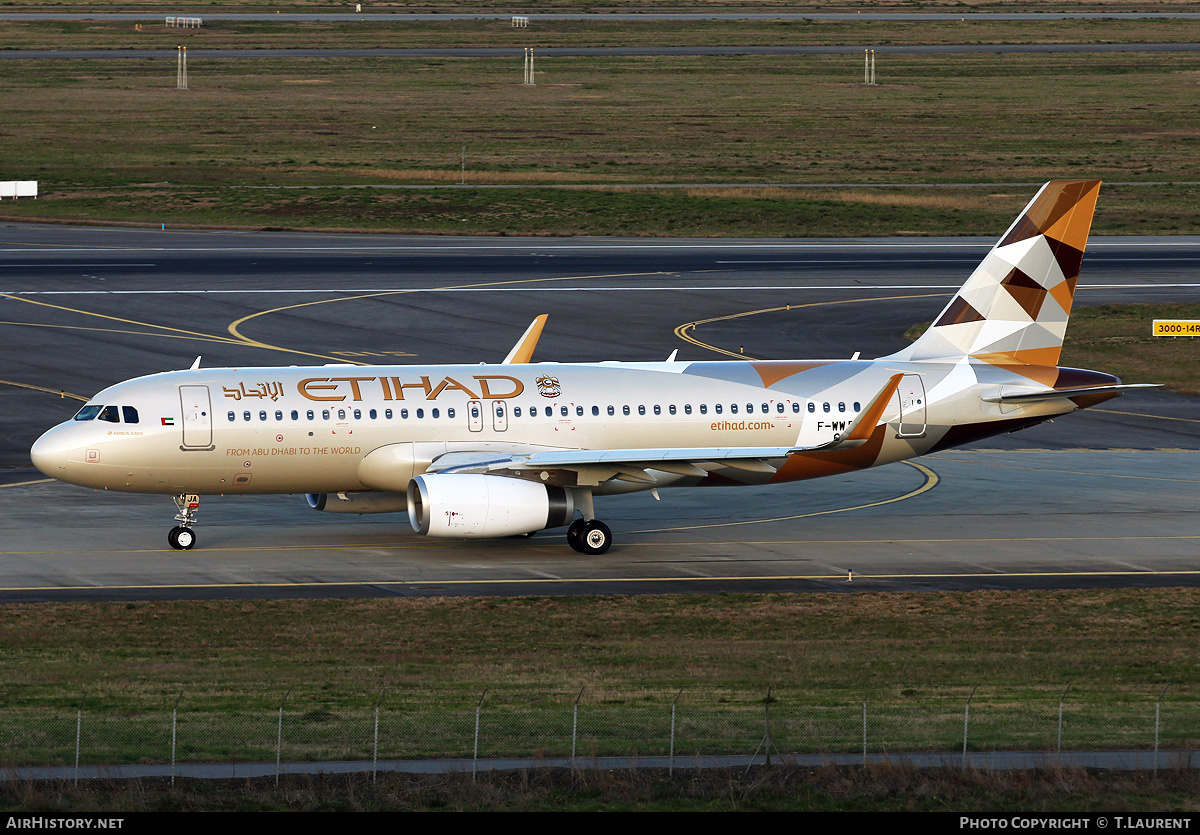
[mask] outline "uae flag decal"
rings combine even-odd
[[[170,426],[174,425],[174,417],[160,417],[161,425],[166,426]]]

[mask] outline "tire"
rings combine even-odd
[[[585,525],[579,538],[580,552],[589,555],[600,555],[606,552],[612,544],[612,536],[611,529],[600,520],[592,520]]]
[[[170,531],[168,535],[168,543],[173,549],[180,550],[190,550],[195,546],[197,537],[194,531],[190,528],[178,526]]]
[[[581,553],[585,553],[581,545],[581,541],[584,528],[588,525],[584,519],[577,519],[568,527],[567,534],[567,539],[568,543],[573,550]]]

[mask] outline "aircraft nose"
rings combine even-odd
[[[59,479],[67,469],[68,453],[72,445],[60,429],[57,427],[46,432],[37,439],[31,448],[30,453],[33,464],[45,475]]]

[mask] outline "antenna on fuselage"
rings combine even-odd
[[[671,363],[675,362],[678,353],[678,349],[674,349],[666,360],[667,363]]]
[[[189,370],[196,370],[199,368],[202,356],[198,356],[191,365]]]

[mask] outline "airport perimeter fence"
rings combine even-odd
[[[915,753],[942,754],[945,762],[969,764],[972,752],[1193,751],[1200,748],[1200,701],[1152,695],[1104,694],[1070,697],[970,693],[955,697],[828,701],[768,696],[757,700],[698,703],[694,698],[623,699],[607,696],[600,704],[567,698],[538,703],[484,699],[474,705],[415,704],[369,708],[318,707],[261,709],[147,710],[88,708],[48,710],[32,708],[0,709],[0,767],[275,763],[520,758],[593,760],[600,757],[647,759],[767,755],[785,760],[790,755],[880,756]]]

